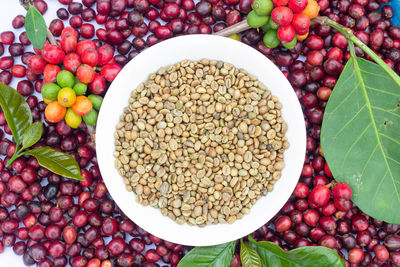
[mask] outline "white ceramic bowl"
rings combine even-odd
[[[110,194],[121,209],[131,220],[144,229],[152,234],[168,241],[191,246],[205,246],[219,244],[235,240],[251,233],[270,220],[280,209],[285,203],[294,189],[300,175],[305,155],[306,134],[302,110],[295,94],[290,84],[278,68],[263,55],[253,48],[235,40],[228,38],[211,35],[191,35],[173,38],[162,42],[142,52],[128,63],[117,76],[108,90],[103,102],[98,119],[96,133],[96,147],[99,166],[104,181]],[[114,138],[115,127],[123,110],[127,106],[131,91],[135,89],[139,83],[147,80],[148,74],[156,72],[160,67],[176,63],[185,59],[198,60],[203,58],[220,60],[231,63],[236,67],[243,68],[256,77],[269,88],[272,94],[278,97],[283,106],[282,115],[288,126],[287,137],[290,143],[290,148],[284,152],[284,159],[286,166],[283,170],[281,179],[276,183],[273,191],[266,196],[258,200],[247,215],[231,224],[220,224],[207,226],[202,228],[195,226],[179,225],[168,217],[162,215],[160,210],[149,206],[145,207],[136,202],[134,193],[127,191],[121,177],[114,166],[115,159],[113,153],[115,149]]]

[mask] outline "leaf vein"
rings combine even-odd
[[[363,105],[357,113],[344,125],[343,126],[337,133],[334,138],[335,140],[337,136],[349,125],[350,125],[351,122],[361,113],[364,108],[365,106],[366,108],[366,104],[364,105]]]
[[[366,87],[370,89],[371,89],[371,90],[386,94],[396,96],[400,96],[400,94],[398,94],[391,92],[386,91],[376,88],[369,86]]]
[[[350,147],[346,153],[344,157],[342,162],[342,166],[344,166],[346,162],[346,160],[349,155],[349,154],[353,148],[359,141],[364,135],[367,131],[368,129],[371,125],[371,123],[369,123],[360,134]]]
[[[366,168],[369,163],[369,162],[372,158],[376,151],[379,145],[377,144],[371,153],[370,156],[367,161],[364,165],[363,169],[362,170],[361,176],[360,176],[361,178],[359,179],[362,179],[364,172]]]
[[[395,116],[400,117],[400,115],[392,112],[391,110],[386,110],[380,107],[376,106],[370,106],[373,108],[387,113],[391,114]]]
[[[400,165],[400,162],[393,158],[388,156],[387,158],[390,160],[391,160],[399,165]]]
[[[389,77],[382,75],[381,75],[374,73],[366,71],[362,69],[360,69],[360,71],[367,74],[371,74],[371,75],[379,77],[383,79],[390,80],[392,80],[387,78]]]
[[[369,112],[372,122],[373,127],[376,137],[378,143],[386,166],[388,171],[389,171],[390,177],[394,186],[395,191],[397,196],[397,198],[400,202],[400,196],[397,188],[395,182],[392,172],[385,154],[383,146],[380,139],[378,130],[375,121],[374,115],[372,111],[372,106],[370,102],[368,92],[367,92],[363,77],[362,77],[360,68],[358,64],[357,59],[356,60],[352,59],[354,64],[357,75],[359,79],[364,96],[366,102],[368,106]],[[377,75],[375,76],[379,76],[381,75]]]
[[[338,103],[334,109],[330,112],[329,112],[330,114],[334,113],[337,109],[349,99],[355,91],[356,91],[357,87],[353,87],[355,88],[351,90],[351,91],[342,101]]]
[[[385,135],[387,134],[380,133],[380,136],[384,137],[400,145],[400,142],[397,140],[392,138],[392,137]]]
[[[376,190],[375,191],[373,198],[374,199],[376,198],[379,191],[380,187],[385,179],[386,175],[387,177],[388,170],[387,170],[384,175],[380,181],[380,183],[378,185]]]

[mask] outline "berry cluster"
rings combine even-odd
[[[248,14],[247,21],[250,26],[254,28],[260,28],[265,32],[263,40],[265,45],[269,48],[275,48],[281,43],[286,48],[290,49],[294,48],[298,40],[303,40],[307,38],[311,22],[310,20],[318,15],[320,8],[318,4],[315,0],[254,0],[252,4],[252,11]]]
[[[83,40],[78,42],[78,33],[73,27],[67,27],[62,30],[59,45],[46,43],[40,51],[35,49],[36,55],[31,56],[28,62],[28,68],[33,74],[38,75],[43,74],[42,96],[45,103],[48,104],[45,110],[45,117],[48,122],[56,123],[64,119],[69,126],[73,128],[78,128],[83,119],[87,125],[95,125],[97,120],[97,110],[99,110],[102,102],[102,97],[97,95],[104,93],[106,86],[106,80],[111,83],[122,68],[119,64],[115,63],[113,58],[114,48],[107,44],[97,48],[94,42],[90,40]],[[88,87],[92,94],[87,97],[85,96]],[[100,69],[100,73],[95,72]]]

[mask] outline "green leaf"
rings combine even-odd
[[[261,242],[257,242],[249,235],[249,240],[260,256],[266,266],[281,267],[305,267],[303,266],[312,267],[345,267],[345,263],[334,250],[325,247],[317,246],[308,246],[299,248],[286,252],[275,243],[263,241]]]
[[[240,257],[243,267],[262,267],[264,266],[260,257],[255,249],[249,245],[245,243],[241,240],[240,255]]]
[[[185,255],[179,263],[177,267],[226,267],[230,266],[233,255],[235,249],[236,241],[231,242],[222,244],[214,246],[202,247],[195,247]]]
[[[34,156],[37,159],[39,164],[44,167],[55,173],[65,177],[72,178],[78,180],[84,180],[80,174],[80,169],[78,164],[74,158],[70,155],[48,147],[40,147],[32,150],[24,151],[23,154]]]
[[[42,122],[35,122],[28,127],[24,133],[22,142],[22,146],[21,150],[22,150],[31,146],[38,142],[41,137],[43,129]]]
[[[13,135],[15,142],[16,140],[17,147],[21,144],[23,136],[25,131],[32,123],[32,116],[30,108],[23,97],[14,89],[4,84],[0,83],[0,104],[5,116],[8,125]]]
[[[36,8],[31,5],[30,5],[25,18],[25,28],[27,36],[30,41],[35,48],[39,50],[42,49],[45,43],[47,36],[47,27],[44,19],[42,15]]]
[[[377,219],[396,224],[400,224],[400,213],[394,212],[400,205],[400,88],[384,70],[376,64],[360,58],[348,61],[330,97],[325,110],[321,133],[321,142],[322,150],[333,175],[337,181],[347,182],[351,186],[353,193],[352,201],[364,212]]]

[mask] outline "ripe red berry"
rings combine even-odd
[[[101,74],[107,81],[112,82],[121,70],[122,68],[121,66],[115,63],[111,63],[113,64],[107,64],[103,66],[101,70]]]
[[[81,56],[84,51],[89,48],[97,49],[95,43],[91,40],[83,40],[78,42],[76,50],[76,53]]]
[[[298,13],[293,16],[292,24],[295,29],[296,33],[300,35],[303,35],[307,33],[309,29],[311,23],[309,18],[305,15],[301,13]]]
[[[81,59],[78,54],[74,53],[68,53],[64,58],[63,62],[65,69],[75,74],[78,68],[81,64]]]
[[[294,39],[295,35],[295,31],[294,27],[290,24],[289,24],[285,26],[280,26],[277,32],[279,40],[280,40],[284,43],[288,43],[292,41]]]
[[[347,183],[343,182],[340,182],[335,184],[332,190],[332,194],[335,199],[341,199],[350,200],[352,195],[352,191],[350,187]]]
[[[329,200],[330,196],[330,192],[328,188],[324,185],[318,185],[312,190],[308,197],[308,200],[310,207],[315,208],[321,207],[325,205]]]
[[[61,39],[72,36],[76,36],[74,37],[79,38],[79,34],[78,31],[71,27],[66,27],[62,30],[61,35]]]
[[[348,43],[347,44],[347,39],[342,35],[344,34],[339,33],[335,33],[335,34],[332,39],[332,41],[333,45],[343,49],[347,47]]]
[[[313,209],[308,209],[308,210],[304,212],[303,217],[304,222],[308,225],[312,227],[313,227],[317,224],[319,219],[319,215],[317,211]]]
[[[306,198],[308,196],[309,192],[309,187],[305,184],[301,182],[298,182],[293,193],[296,197],[301,198]]]
[[[383,262],[386,262],[389,258],[389,253],[386,247],[382,245],[379,244],[374,247],[374,252],[377,259]]]
[[[71,226],[66,226],[63,230],[63,231],[62,235],[64,240],[67,244],[71,244],[75,242],[77,235],[75,228]]]
[[[85,64],[87,64],[93,67],[97,65],[99,61],[99,55],[97,49],[91,48],[89,48],[84,51],[83,52],[81,55],[82,62]]]
[[[104,45],[98,48],[99,60],[99,65],[104,65],[108,63],[113,57],[114,53],[114,49],[111,45],[107,44],[104,44]]]
[[[289,0],[289,8],[293,10],[293,12],[298,13],[304,10],[306,7],[308,3],[308,0]]]
[[[349,251],[348,258],[349,262],[353,264],[358,264],[362,261],[364,257],[364,253],[362,249],[360,248],[354,248]]]
[[[61,70],[59,66],[58,65],[48,64],[47,64],[44,69],[43,71],[44,79],[45,82],[56,82],[56,79],[57,75],[60,71]]]
[[[289,217],[287,216],[281,216],[275,223],[275,228],[277,232],[282,232],[286,231],[290,228],[291,224],[291,221]]]
[[[283,6],[278,6],[273,9],[271,13],[271,17],[274,22],[281,26],[284,26],[290,24],[293,18],[293,13],[291,9],[287,7]]]
[[[72,35],[61,39],[61,46],[62,48],[66,53],[75,52],[77,45],[77,38],[74,36]]]
[[[287,5],[289,0],[272,0],[272,1],[275,7],[276,6],[283,6]]]
[[[352,219],[352,224],[355,228],[356,231],[362,231],[367,230],[369,225],[368,221],[364,216],[360,215],[354,215]]]
[[[63,50],[58,46],[57,45],[45,44],[45,45],[41,51],[41,54],[44,60],[49,63],[52,64],[58,64],[62,62],[64,58],[65,54]]]
[[[90,83],[89,88],[92,93],[97,94],[102,94],[105,90],[105,79],[100,74],[96,73],[95,73],[93,81]]]
[[[352,205],[352,202],[349,200],[343,199],[339,199],[335,198],[334,200],[334,204],[337,209],[341,211],[346,211],[350,209]]]
[[[327,163],[325,161],[324,169],[325,175],[332,178],[333,176],[331,171]]]
[[[46,65],[46,63],[44,59],[39,55],[35,55],[29,58],[29,60],[28,65],[30,69],[33,74],[42,74]]]

